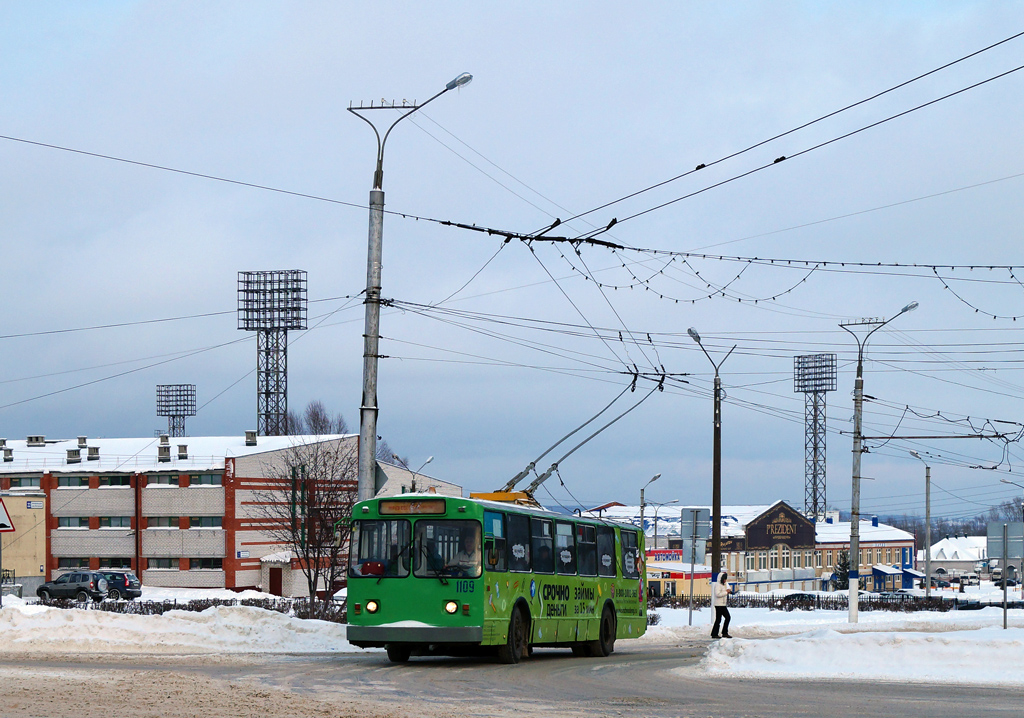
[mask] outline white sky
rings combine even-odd
[[[476,79],[397,127],[386,148],[387,209],[527,233],[750,146],[1022,31],[1022,3],[782,3],[709,7],[663,3],[639,10],[613,3],[495,7],[473,3],[371,5],[111,2],[54,10],[27,4],[0,5],[0,134],[360,204],[365,203],[373,169],[373,133],[344,109],[352,102],[427,98],[463,70]],[[571,324],[573,336],[438,314],[386,310],[381,326],[380,432],[415,467],[432,454],[431,474],[475,490],[493,490],[621,391],[627,363],[691,374],[689,385],[657,394],[562,465],[564,484],[583,504],[636,503],[639,485],[659,472],[647,500],[711,501],[711,365],[684,333],[696,326],[716,360],[738,343],[722,372],[725,389],[723,502],[803,504],[803,401],[792,389],[792,356],[829,350],[839,353],[838,390],[828,396],[830,430],[850,430],[855,344],[836,324],[846,318],[892,315],[913,299],[921,306],[872,337],[865,372],[868,435],[892,434],[906,404],[925,415],[1021,421],[1020,322],[986,317],[1024,314],[1020,285],[1006,270],[943,271],[973,311],[934,278],[817,271],[777,302],[669,301],[706,297],[690,269],[714,285],[727,282],[748,265],[706,260],[665,264],[646,255],[584,247],[581,260],[606,284],[634,284],[620,257],[652,288],[599,292],[547,245],[534,245],[541,264],[514,240],[445,308]],[[255,421],[255,341],[235,328],[236,278],[238,270],[308,269],[313,331],[290,334],[289,397],[293,409],[319,398],[357,425],[361,377],[362,305],[332,298],[357,295],[365,285],[366,209],[290,196],[0,139],[0,236],[3,243],[2,336],[227,311],[219,316],[100,330],[3,339],[0,436],[146,436],[167,425],[155,415],[154,385],[195,382],[201,411],[186,423],[190,435],[239,435]],[[601,238],[630,246],[790,259],[961,264],[1021,264],[1022,191],[1024,167],[1022,71],[750,176],[621,224]],[[973,514],[1019,493],[997,480],[1013,475],[958,466],[992,466],[1003,458],[1000,446],[974,441],[893,442],[864,456],[864,513],[921,512],[923,467],[905,452],[916,447],[933,463],[933,515]],[[786,138],[587,217],[596,227],[637,213],[1019,66],[1023,37]],[[462,287],[502,245],[497,238],[388,214],[384,227],[384,297],[434,304]],[[807,269],[750,266],[729,289],[744,297],[771,297],[801,281]],[[850,437],[829,434],[828,504],[849,509]],[[588,325],[651,334],[658,348],[595,339]],[[907,415],[900,433],[963,434],[965,427]],[[991,184],[789,231],[767,233],[987,182]],[[545,344],[554,354],[480,334],[479,329]],[[592,228],[581,219],[555,231],[572,236]],[[573,502],[554,477],[549,483],[557,501]]]

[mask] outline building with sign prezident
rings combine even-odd
[[[742,506],[723,506],[721,522],[722,558],[721,568],[735,578],[741,590],[764,592],[780,589],[809,590],[827,590],[834,585],[831,580],[841,552],[849,552],[851,522],[838,522],[833,514],[824,522],[816,524],[782,500],[770,505]],[[876,519],[860,521],[860,571],[865,589],[876,590],[909,587],[912,574],[904,569],[914,569],[914,535],[880,523]],[[653,545],[654,532],[673,549],[682,549],[683,561],[689,561],[689,538],[679,536],[682,512],[695,507],[674,507],[666,513],[663,506],[656,529],[649,510],[644,513],[644,527],[649,545]],[[615,505],[603,509],[606,517],[639,525],[639,507]],[[710,542],[697,541],[697,560],[710,563]]]

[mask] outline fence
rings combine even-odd
[[[51,599],[47,601],[40,599],[39,604],[60,609],[77,609],[96,610],[114,613],[136,615],[160,615],[173,610],[200,612],[215,606],[246,606],[260,608],[303,619],[316,619],[339,623],[347,623],[346,607],[344,601],[318,601],[313,607],[305,597],[295,599],[201,599],[186,601],[169,600],[161,601],[117,601],[109,600],[79,603],[71,599]]]
[[[848,611],[848,595],[839,592],[832,594],[796,593],[784,596],[748,594],[729,597],[730,608],[767,608],[771,610],[825,610]],[[938,597],[928,598],[905,595],[897,596],[861,597],[858,603],[858,611],[885,611],[898,612],[968,610],[979,609],[986,605],[1003,605],[1000,603],[982,603],[976,600],[951,599]],[[688,597],[680,596],[651,597],[648,602],[649,610],[660,608],[686,608],[690,605]],[[710,597],[693,597],[693,608],[710,608]],[[1012,608],[1024,607],[1024,602],[1018,601],[1007,604]]]

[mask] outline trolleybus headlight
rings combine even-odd
[[[376,613],[379,609],[379,605],[377,601],[373,600],[366,601],[365,607],[367,612],[373,614],[371,613]]]
[[[445,611],[449,614],[455,614],[458,610],[459,607],[457,601],[447,601],[444,607]]]

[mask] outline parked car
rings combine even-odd
[[[1019,584],[1017,580],[1013,578],[1007,578],[1005,580],[1006,587],[1017,587]],[[994,583],[997,588],[1003,588],[1004,580],[1001,579]]]
[[[945,588],[950,587],[950,582],[945,580],[939,579],[932,579],[932,588]]]
[[[782,610],[791,611],[795,609],[804,610],[814,610],[816,606],[816,595],[808,593],[796,592],[778,598],[775,602],[775,607]]]
[[[89,600],[99,601],[107,596],[107,580],[101,573],[94,571],[74,571],[62,575],[53,581],[46,582],[39,587],[36,592],[39,597],[45,601],[54,598],[73,598],[80,602],[85,602]]]
[[[131,572],[125,571],[101,570],[100,572],[106,578],[107,584],[107,595],[110,599],[117,600],[124,598],[132,599],[141,597],[142,593],[141,583],[137,577]]]

